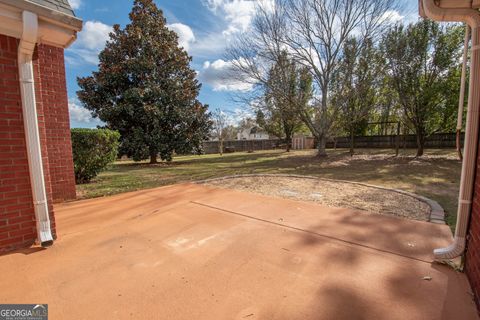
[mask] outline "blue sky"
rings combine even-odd
[[[234,80],[225,80],[225,73],[228,69],[229,63],[225,56],[225,50],[229,42],[237,33],[247,31],[254,12],[255,0],[155,0],[156,4],[163,12],[171,29],[177,32],[180,38],[180,43],[193,58],[191,67],[198,71],[202,87],[199,99],[203,103],[209,104],[212,109],[219,108],[230,111],[234,117],[239,118],[249,112],[248,107],[233,102],[232,96],[248,90],[249,86]],[[90,75],[97,67],[97,54],[103,47],[113,24],[117,23],[124,27],[129,21],[128,16],[133,0],[69,0],[76,13],[84,22],[83,30],[78,34],[78,39],[65,53],[69,107],[72,127],[95,127],[101,123],[97,120],[92,118],[87,110],[82,108],[76,97],[77,85],[75,78]],[[397,17],[403,21],[408,22],[416,18],[417,12],[417,0],[405,0],[406,5],[403,11],[398,13]]]

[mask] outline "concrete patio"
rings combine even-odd
[[[49,303],[50,319],[350,319],[478,319],[466,277],[445,266],[432,264],[432,249],[446,245],[452,240],[448,226],[357,212],[347,209],[325,207],[310,203],[267,197],[254,194],[190,184],[183,184],[103,198],[69,203],[56,206],[58,240],[50,249],[30,248],[0,257],[0,303]]]

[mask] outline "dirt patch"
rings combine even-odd
[[[425,221],[429,219],[431,209],[429,205],[411,196],[392,191],[345,182],[333,181],[318,179],[288,177],[255,176],[251,177],[235,177],[226,179],[212,180],[205,183],[214,186],[258,193],[266,195],[297,200],[310,201],[333,207],[341,207],[362,210],[371,213],[397,216],[412,219]]]

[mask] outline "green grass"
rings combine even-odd
[[[223,155],[185,156],[176,157],[171,164],[163,163],[155,165],[144,163],[134,163],[130,161],[118,161],[90,183],[77,186],[78,198],[90,198],[184,182],[237,174],[266,173],[309,175],[342,180],[356,181],[410,191],[438,201],[444,208],[447,213],[447,223],[451,226],[455,226],[457,201],[461,167],[461,163],[455,156],[455,152],[451,150],[427,150],[426,155],[418,159],[414,158],[415,150],[402,151],[399,157],[394,157],[392,150],[371,150],[359,149],[357,155],[351,158],[346,150],[329,150],[329,157],[321,159],[316,157],[315,150],[286,152],[280,151],[258,151],[254,153],[236,153]]]

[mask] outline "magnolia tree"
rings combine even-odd
[[[98,71],[93,72],[91,76],[78,79],[79,87],[78,96],[84,107],[92,111],[93,115],[99,117],[110,128],[121,133],[121,151],[131,156],[136,160],[150,159],[150,163],[156,163],[158,154],[162,160],[170,161],[174,152],[179,153],[200,153],[202,149],[202,142],[207,139],[211,124],[206,106],[198,101],[200,85],[196,79],[196,72],[189,66],[191,59],[183,48],[179,47],[177,34],[167,28],[162,11],[157,8],[153,0],[135,0],[130,16],[130,23],[122,29],[119,25],[115,25],[104,50],[100,53]]]

